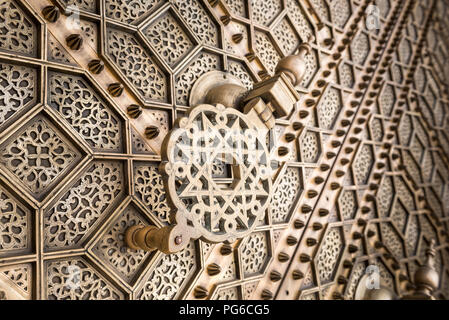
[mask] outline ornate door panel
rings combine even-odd
[[[378,268],[382,285],[400,297],[413,290],[413,276],[432,241],[438,282],[434,297],[449,299],[449,261],[448,232],[449,175],[448,88],[449,6],[441,0],[303,0],[0,0],[0,299],[354,299],[368,265]],[[252,233],[227,244],[193,240],[184,249],[174,254],[130,249],[124,240],[127,227],[144,224],[161,228],[170,224],[171,209],[160,168],[163,139],[193,105],[192,90],[200,77],[211,71],[223,71],[249,90],[273,76],[280,59],[297,53],[298,45],[306,43],[311,47],[303,57],[305,72],[296,88],[299,98],[290,114],[278,118],[267,136],[267,162],[271,164],[269,203]],[[218,161],[214,166],[214,178],[228,177],[228,167]]]

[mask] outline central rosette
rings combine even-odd
[[[234,109],[221,106],[200,105],[190,110],[188,117],[179,119],[175,127],[169,134],[164,143],[162,167],[170,202],[176,211],[175,222],[179,224],[184,223],[192,238],[201,237],[205,240],[213,242],[231,241],[243,237],[252,231],[264,215],[269,199],[272,184],[269,166],[269,160],[265,137],[260,135],[257,129],[253,127],[245,115]]]

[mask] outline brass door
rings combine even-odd
[[[440,278],[434,297],[449,299],[449,263],[448,232],[449,174],[448,90],[449,6],[441,0],[172,0],[0,0],[0,299],[354,299],[358,283],[369,265],[378,267],[382,284],[400,296],[412,290],[413,276],[431,241],[435,240],[435,267]],[[265,216],[252,234],[229,244],[192,241],[185,250],[172,254],[132,250],[124,243],[125,228],[137,224],[168,225],[170,212],[159,168],[162,141],[177,119],[187,113],[192,86],[203,74],[214,70],[225,71],[239,79],[247,89],[273,75],[279,59],[295,53],[299,44],[308,42],[312,49],[305,57],[306,73],[297,89],[300,98],[292,113],[277,120],[267,139],[273,171],[271,200]],[[156,138],[145,131],[150,125],[158,129]],[[226,168],[217,163],[216,174],[226,175]]]

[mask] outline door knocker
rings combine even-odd
[[[299,47],[298,55],[286,57],[279,62],[274,76],[255,85],[249,92],[240,84],[239,80],[226,73],[213,71],[202,76],[195,84],[192,90],[190,100],[192,107],[185,117],[178,118],[172,130],[168,133],[163,142],[159,170],[163,177],[169,204],[172,209],[171,225],[161,228],[150,226],[133,226],[128,229],[125,236],[129,248],[151,251],[157,249],[165,253],[173,253],[182,250],[191,240],[200,238],[211,243],[226,242],[230,243],[251,233],[263,217],[269,203],[272,190],[272,178],[269,154],[266,142],[267,131],[274,127],[275,118],[289,115],[299,98],[295,87],[301,80],[305,72],[304,55],[310,50],[309,45],[304,44]]]

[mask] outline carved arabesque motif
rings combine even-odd
[[[118,273],[121,278],[128,282],[134,281],[146,259],[151,253],[141,250],[135,250],[128,248],[124,240],[124,235],[127,228],[136,225],[147,225],[148,223],[144,217],[131,205],[129,205],[112,224],[110,228],[103,235],[93,247],[93,251],[101,261],[105,261],[109,265]]]
[[[145,35],[156,50],[169,65],[173,67],[178,62],[188,53],[193,46],[193,44],[189,37],[170,12],[167,13],[149,26],[144,32]]]
[[[134,167],[134,189],[137,197],[143,202],[150,212],[152,214],[156,216],[161,222],[166,224],[169,223],[169,217],[170,209],[167,202],[165,189],[163,185],[163,181],[156,165],[149,163],[136,163]]]
[[[165,75],[159,67],[149,55],[135,37],[125,32],[109,28],[107,34],[107,52],[109,56],[124,75],[133,85],[144,99],[163,101],[167,101],[167,87],[168,83]]]

